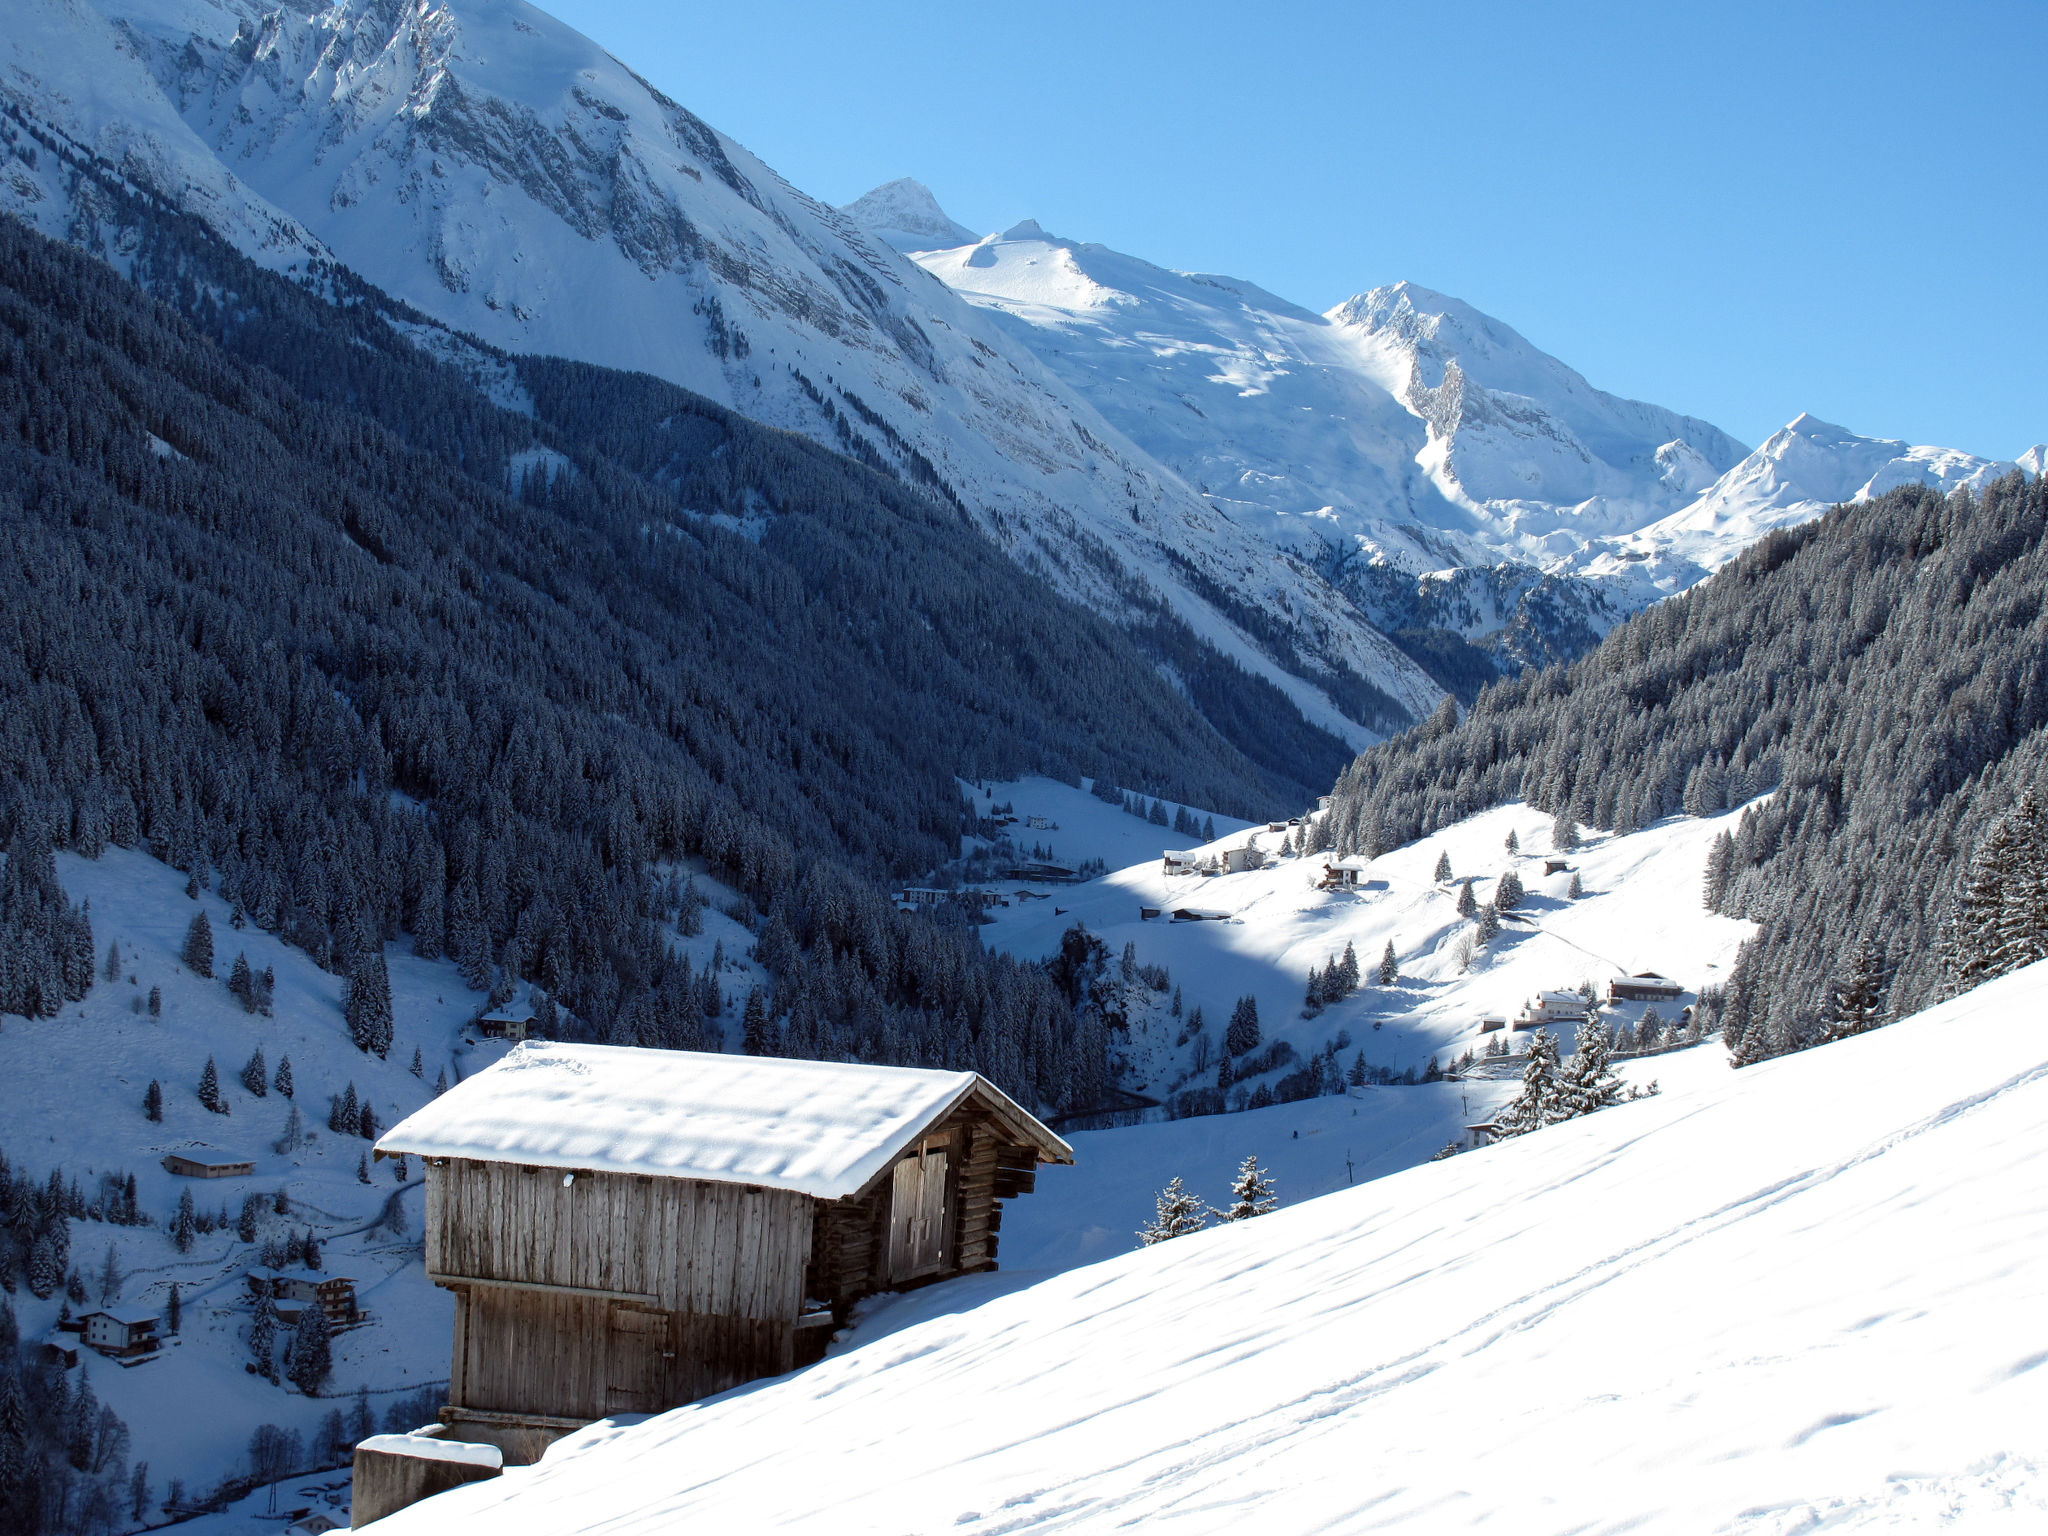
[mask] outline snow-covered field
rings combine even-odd
[[[1023,1286],[987,1282],[935,1288],[880,1311],[860,1341],[812,1369],[632,1425],[600,1424],[559,1444],[537,1465],[393,1516],[390,1536],[702,1530],[877,1532],[1111,1531],[1140,1524],[1189,1531],[1793,1532],[1863,1530],[2037,1531],[2048,1525],[2048,1336],[2034,1252],[2047,1215],[2048,967],[2035,967],[1870,1036],[1696,1083],[1511,1142]]]

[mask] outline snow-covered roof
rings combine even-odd
[[[1071,1162],[1070,1147],[975,1073],[549,1042],[526,1042],[390,1129],[377,1142],[378,1151],[760,1185],[831,1199],[856,1193],[929,1127],[973,1095],[1045,1159]]]
[[[137,1306],[117,1306],[105,1307],[86,1313],[85,1317],[103,1316],[124,1327],[134,1327],[155,1324],[158,1320],[158,1313],[150,1309]]]

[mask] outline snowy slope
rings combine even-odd
[[[2048,1217],[2048,1045],[2038,1029],[2048,974],[2039,966],[1891,1028],[1350,1190],[982,1299],[969,1285],[907,1301],[918,1319],[798,1374],[631,1426],[598,1425],[559,1445],[538,1465],[394,1516],[390,1536],[745,1529],[861,1531],[1105,1531],[1166,1522],[1181,1531],[1433,1530],[1594,1531],[2033,1530],[2048,1516],[2048,1333],[2025,1245]]]
[[[1320,576],[1206,504],[979,312],[844,215],[810,198],[582,36],[518,0],[459,0],[430,6],[356,0],[302,10],[246,0],[25,0],[0,35],[0,89],[20,113],[117,163],[127,175],[200,213],[245,249],[282,268],[330,254],[437,320],[514,352],[555,354],[660,375],[744,412],[945,485],[1010,554],[1105,613],[1132,614],[1133,590],[1152,589],[1222,650],[1282,686],[1313,719],[1356,742],[1369,736],[1198,593],[1209,585],[1260,612],[1292,640],[1295,670],[1319,677],[1347,667],[1421,714],[1441,693]],[[76,206],[57,157],[22,142],[0,176],[0,204],[54,234],[87,235],[93,210]]]

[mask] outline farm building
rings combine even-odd
[[[664,1410],[819,1357],[832,1330],[862,1296],[995,1267],[1002,1200],[1031,1191],[1040,1162],[1072,1162],[1071,1148],[978,1074],[615,1047],[525,1044],[385,1133],[376,1154],[421,1156],[426,1166],[426,1270],[457,1297],[448,1404],[442,1415],[453,1431],[529,1460],[548,1439],[613,1413]]]
[[[1543,871],[1545,876],[1549,876],[1570,871],[1571,866],[1567,860],[1557,857],[1546,857],[1543,861]]]
[[[504,1004],[487,1010],[478,1015],[476,1025],[479,1034],[486,1038],[500,1038],[518,1042],[526,1040],[531,1033],[536,1010],[529,1000]]]
[[[1610,1002],[1668,1002],[1677,1000],[1686,989],[1680,984],[1653,971],[1610,980],[1608,989]]]
[[[1529,1000],[1515,1020],[1515,1028],[1520,1029],[1584,1023],[1591,1014],[1587,999],[1578,992],[1566,990],[1551,990],[1538,993]]]
[[[111,1306],[83,1315],[83,1343],[104,1355],[127,1362],[154,1355],[161,1345],[158,1335],[159,1317],[154,1311],[137,1307]]]
[[[173,1152],[162,1158],[162,1166],[175,1176],[206,1179],[252,1175],[254,1171],[254,1161],[236,1158],[207,1148],[197,1148],[184,1152]]]
[[[260,1267],[246,1271],[246,1280],[253,1297],[270,1297],[282,1313],[316,1304],[320,1305],[331,1327],[346,1327],[362,1320],[355,1294],[353,1277],[310,1271],[283,1271]]]
[[[1166,850],[1163,855],[1163,874],[1168,877],[1196,875],[1200,873],[1200,863],[1197,855],[1191,851]]]

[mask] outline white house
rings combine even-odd
[[[1579,992],[1564,990],[1551,990],[1537,993],[1525,1006],[1515,1022],[1517,1030],[1568,1024],[1576,1026],[1587,1021],[1590,1011],[1586,1000]]]
[[[110,1306],[84,1315],[83,1343],[112,1359],[133,1360],[152,1355],[159,1349],[160,1343],[157,1333],[159,1318],[155,1312],[139,1307]]]
[[[1372,861],[1368,855],[1355,854],[1326,862],[1318,884],[1325,889],[1357,889],[1367,884]]]

